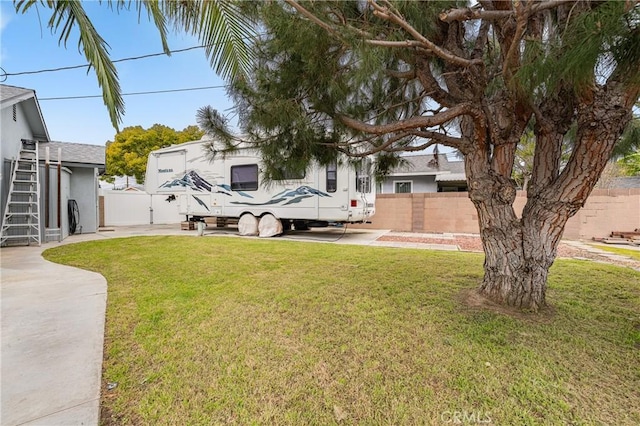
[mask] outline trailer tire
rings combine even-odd
[[[254,236],[258,235],[258,219],[250,213],[245,213],[239,218],[238,223],[238,229],[239,235],[246,236]]]
[[[267,237],[271,237],[283,234],[283,226],[281,220],[277,218],[271,214],[266,214],[261,217],[258,225],[259,235],[262,238]]]

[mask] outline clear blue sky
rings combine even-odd
[[[1,83],[35,90],[52,140],[103,145],[114,138],[116,131],[111,125],[108,113],[101,98],[48,101],[44,98],[69,96],[102,95],[93,70],[76,69],[72,70],[9,77]],[[86,60],[78,49],[78,33],[74,30],[66,47],[58,44],[59,35],[51,33],[47,26],[50,15],[49,9],[38,6],[39,14],[33,6],[26,15],[16,14],[12,1],[0,0],[0,66],[8,73],[14,73],[85,64]],[[208,86],[223,86],[224,82],[212,70],[202,49],[116,64],[122,93],[177,89]],[[232,102],[228,99],[224,88],[148,95],[125,96],[125,115],[119,128],[140,125],[146,128],[158,123],[180,130],[187,126],[196,124],[195,115],[198,108],[209,104],[224,114],[231,114]],[[157,30],[144,13],[139,22],[137,12],[122,11],[118,14],[107,7],[106,3],[87,1],[82,3],[98,31],[109,45],[111,58],[117,59],[161,52],[162,47]],[[168,46],[173,50],[200,45],[198,40],[184,34],[171,32]]]

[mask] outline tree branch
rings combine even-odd
[[[435,143],[441,144],[452,147],[457,148],[463,144],[463,139],[461,138],[454,137],[437,132],[425,130],[420,131],[412,131],[411,133],[416,136],[432,140],[434,144]]]
[[[482,58],[484,54],[484,48],[487,42],[488,38],[489,30],[491,29],[491,25],[486,21],[482,21],[474,46],[474,49],[472,53],[471,57],[475,59],[478,58]]]
[[[481,65],[483,62],[479,59],[470,60],[457,56],[450,52],[438,46],[425,37],[400,16],[394,13],[387,7],[383,7],[378,4],[376,0],[367,0],[374,10],[374,15],[379,17],[379,18],[387,20],[396,24],[409,33],[412,37],[437,56],[446,61],[463,67],[470,67],[474,65]]]
[[[360,131],[379,135],[389,133],[435,126],[444,124],[462,115],[469,114],[472,109],[471,103],[461,103],[440,113],[430,116],[421,116],[413,117],[403,120],[381,125],[373,125],[342,115],[337,117],[342,123],[351,128]]]
[[[456,21],[464,21],[481,19],[484,20],[497,20],[506,18],[512,16],[515,12],[512,10],[487,10],[474,6],[475,7],[454,9],[444,12],[439,15],[439,19],[444,22],[450,23]],[[544,10],[551,9],[566,3],[574,2],[576,0],[550,0],[543,2],[539,2],[532,6],[531,12],[534,13]]]
[[[400,71],[388,69],[384,71],[388,75],[395,78],[401,79],[405,79],[410,80],[416,78],[416,73],[415,69],[413,69],[406,71]]]
[[[331,34],[339,38],[341,37],[336,30],[330,25],[321,20],[312,13],[295,1],[293,0],[285,0],[285,2],[298,11],[302,15]]]
[[[566,166],[555,181],[544,190],[550,199],[563,200],[582,206],[595,185],[611,155],[614,148],[631,117],[631,108],[638,99],[640,92],[640,85],[636,82],[630,83],[611,80],[604,86],[597,86],[594,92],[594,101],[587,106],[578,110],[577,122],[578,128],[575,146]]]
[[[519,1],[516,5],[516,29],[515,33],[511,38],[508,51],[504,58],[502,73],[506,81],[511,81],[513,74],[511,70],[512,68],[517,68],[519,63],[518,57],[517,53],[520,45],[520,41],[526,30],[529,17],[531,13],[531,3],[528,4],[525,9]]]
[[[364,157],[383,152],[408,152],[421,151],[440,142],[430,141],[417,146],[408,146],[394,147],[391,145],[399,140],[412,135],[411,133],[402,133],[395,136],[381,145],[372,147],[363,151],[359,151],[355,153],[345,148],[337,147],[340,152],[352,157]],[[362,141],[363,143],[367,143],[366,141]]]
[[[427,96],[429,96],[442,106],[449,107],[457,103],[453,96],[446,90],[442,88],[433,75],[428,61],[422,58],[418,58],[418,61],[416,65],[416,73],[418,79],[424,88]]]
[[[365,40],[365,44],[366,43],[373,46],[388,47],[396,48],[419,47],[423,47],[430,50],[430,46],[428,46],[422,42],[413,40],[397,41],[375,40]]]

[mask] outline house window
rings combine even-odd
[[[13,119],[14,122],[18,121],[17,120],[17,107],[15,103],[12,107]]]
[[[395,181],[394,184],[394,192],[397,193],[412,193],[412,181]]]
[[[326,172],[326,188],[327,192],[336,192],[337,188],[337,164],[338,163],[334,162],[327,165]]]
[[[253,164],[249,165],[231,166],[231,190],[258,190],[258,164]]]

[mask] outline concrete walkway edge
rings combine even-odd
[[[99,408],[106,301],[106,280],[99,274],[49,262],[41,257],[44,247],[3,247],[0,252],[1,260],[1,333],[0,424],[5,426],[30,425],[97,425],[99,421]]]

